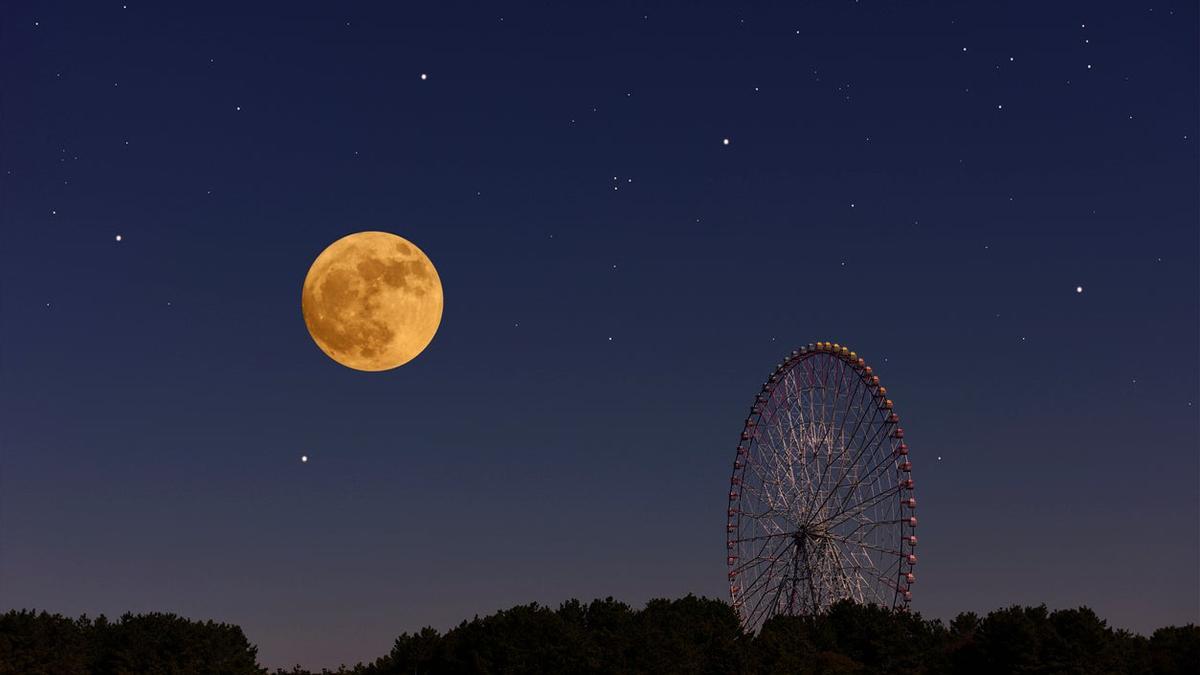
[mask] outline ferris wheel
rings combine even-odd
[[[914,487],[909,450],[892,401],[869,365],[848,347],[820,341],[795,350],[776,367],[754,400],[737,448],[728,497],[727,525],[727,563],[731,601],[746,630],[755,630],[773,615],[815,615],[842,599],[906,610],[912,597],[917,544]]]

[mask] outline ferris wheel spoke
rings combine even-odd
[[[795,532],[781,532],[777,533],[741,539],[731,540],[737,543],[741,543],[755,541],[763,539],[768,539],[780,537],[794,536],[798,533]]]
[[[809,408],[808,415],[809,424],[816,424],[818,419],[816,408],[817,391],[823,392],[824,388],[816,374],[816,368],[812,358],[804,360],[805,372],[809,386],[807,387],[808,395],[806,398]]]
[[[776,577],[775,573],[776,561],[764,561],[765,563],[754,568],[757,573],[750,581],[742,586],[742,598],[752,597],[764,589]]]
[[[804,445],[800,443],[797,434],[798,425],[794,413],[794,406],[789,405],[786,410],[788,424],[786,430],[788,437],[787,441],[783,441],[784,445],[789,448],[787,453],[789,460],[794,489],[800,493],[800,486],[796,484],[796,464],[803,473],[804,493],[811,492],[811,480],[809,476],[808,461],[807,457],[803,451]],[[799,449],[798,453],[790,449]],[[800,455],[797,462],[796,454]]]
[[[863,566],[857,568],[860,572],[872,577],[882,583],[884,588],[890,591],[898,589],[900,585],[898,578],[889,578],[874,567]],[[876,598],[882,602],[882,598],[876,593]],[[873,589],[876,586],[872,585]]]
[[[899,557],[905,555],[901,551],[894,549],[873,545],[863,540],[837,536],[837,535],[827,533],[824,536],[849,545],[863,548]]]
[[[834,420],[826,418],[828,414],[834,410],[840,393],[840,379],[836,381],[832,397],[826,395],[822,397],[821,406],[821,418],[820,423],[821,437],[817,442],[814,451],[814,457],[824,456],[821,475],[816,492],[819,492],[824,482],[824,476],[833,468],[839,460],[834,457],[834,444],[836,439],[831,435]],[[836,418],[836,412],[832,412],[832,417]],[[824,392],[828,394],[828,387]],[[832,362],[832,358],[826,360]]]
[[[863,423],[867,421],[867,426],[863,432],[869,435],[863,440],[871,440],[870,430],[879,416],[877,408],[870,417],[860,412],[854,428],[849,439],[842,444],[842,449],[835,462],[841,462],[844,458],[846,453],[855,445],[854,441],[858,438],[858,431],[863,428]],[[873,396],[865,385],[860,387],[856,393],[856,403],[861,405],[864,399],[873,402]],[[822,491],[830,468],[835,463],[832,459],[822,470],[818,483],[818,491]],[[866,449],[869,443],[863,443],[862,450]],[[851,463],[852,466],[858,460],[857,456]],[[823,502],[817,510],[824,506]],[[843,476],[838,476],[840,481]]]
[[[734,567],[732,571],[736,573],[752,568],[765,561],[772,561],[777,553],[786,548],[786,544],[782,545],[774,544],[768,539],[764,539],[758,549],[756,554],[739,565]],[[770,549],[771,556],[763,556]]]
[[[783,484],[784,480],[790,481],[784,474],[777,460],[779,453],[786,451],[781,448],[777,448],[769,433],[765,433],[762,441],[754,443],[752,452],[747,455],[746,467],[753,471],[763,485],[772,485],[772,494],[777,494],[778,499],[770,499],[769,503],[774,504],[778,501],[787,499]]]
[[[876,476],[876,473],[888,468],[894,468],[895,464],[895,459],[888,457],[873,467],[868,474],[862,477],[854,484],[848,487],[843,502],[839,505],[838,512],[844,512],[847,507],[847,503],[851,497],[857,493],[858,485]],[[896,487],[885,492],[899,492],[900,489],[898,481]],[[873,486],[878,480],[870,482]]]
[[[804,575],[808,592],[807,595],[814,613],[820,610],[825,604],[823,600],[824,592],[830,580],[830,575],[828,571],[821,568],[827,567],[827,542],[814,539],[810,545],[802,545],[798,547],[804,554],[804,560],[805,564]],[[796,568],[795,573],[799,584],[800,569]]]
[[[857,599],[854,595],[854,587],[849,577],[845,574],[828,574],[828,581],[829,585],[838,587],[840,596]],[[828,546],[829,555],[826,564],[830,572],[836,571],[841,572],[845,572],[845,567],[842,563],[841,552],[839,546]],[[829,596],[833,596],[832,591]]]
[[[774,466],[780,491],[781,500],[788,505],[789,512],[796,517],[800,517],[800,511],[796,502],[797,499],[804,496],[806,492],[797,481],[797,475],[798,467],[802,467],[807,461],[802,452],[796,452],[797,446],[788,443],[783,434],[783,430],[780,430],[780,435],[776,442],[778,449],[774,454],[779,459]]]
[[[846,539],[863,540],[868,536],[874,536],[879,532],[887,532],[887,527],[894,526],[899,529],[908,522],[907,518],[872,520],[863,518],[855,521],[859,523],[849,532],[838,534],[830,534],[834,527],[830,527],[824,536],[840,537]],[[855,519],[851,518],[839,522],[833,526],[838,527]]]
[[[785,574],[785,577],[780,578],[779,583],[775,585],[775,596],[767,607],[778,610],[780,607],[779,602],[784,596],[784,589],[786,589],[788,579]],[[796,558],[792,557],[792,566],[796,565]],[[796,580],[792,579],[792,588],[796,584]],[[763,593],[763,597],[767,597],[767,593]],[[788,609],[791,609],[791,604],[788,604]],[[785,565],[785,572],[787,568]]]
[[[851,465],[857,465],[869,448],[872,452],[872,456],[874,456],[874,451],[880,446],[882,442],[887,436],[886,427],[880,426],[872,435],[867,438],[868,442],[863,444],[859,451],[851,462]],[[844,472],[838,480],[826,494],[818,509],[823,508],[830,497],[838,492],[838,491],[849,472]]]
[[[748,625],[757,627],[758,623],[766,618],[773,607],[777,609],[778,605],[778,596],[782,585],[772,594],[772,589],[768,588],[762,589],[754,606],[748,613],[746,620]],[[771,603],[763,607],[763,602],[769,597],[772,598]]]
[[[779,501],[789,512],[793,512],[792,497],[796,493],[794,475],[790,469],[781,463],[786,460],[790,463],[792,459],[791,454],[785,444],[778,442],[769,429],[766,436],[767,453],[762,453],[773,460],[764,467],[771,473],[769,484],[774,485]]]
[[[776,565],[772,564],[758,579],[766,579],[761,584],[757,578],[751,585],[756,586],[755,590],[758,594],[758,600],[747,615],[752,623],[761,610],[766,610],[773,606],[777,607],[784,580],[780,577],[780,583],[773,587],[770,582],[776,579],[775,571]],[[772,594],[772,588],[775,592],[770,605],[762,606],[763,601]],[[791,558],[775,560],[778,562],[783,562],[785,566],[791,562]]]
[[[842,521],[827,529],[826,536],[833,532],[835,528],[852,521],[857,523],[854,529],[836,536],[850,539],[862,533],[862,537],[875,534],[879,528],[891,525],[895,525],[904,521],[874,520],[869,519],[861,514]]]
[[[837,493],[843,482],[850,471],[846,469],[842,474],[837,481],[828,491],[820,490],[823,495],[821,501],[813,512],[812,517],[816,517],[828,503],[831,498]],[[856,464],[871,445],[864,444],[854,458],[850,463],[852,466]],[[875,440],[873,445],[878,444],[878,440]],[[843,448],[843,453],[849,448]],[[824,481],[819,484],[823,487]]]
[[[880,453],[878,461],[864,474],[864,478],[872,476],[883,469],[890,468],[895,468],[897,455],[894,448],[889,447],[887,452]],[[890,431],[884,436],[885,440],[892,438]],[[881,443],[880,448],[884,447]]]
[[[862,589],[863,581],[857,565],[851,564],[847,571],[847,561],[853,564],[854,560],[846,561],[841,554],[841,547],[831,545],[832,559],[832,567],[836,567],[839,574],[835,575],[837,582],[842,588],[845,597],[850,597],[859,602],[863,602],[864,596]],[[848,571],[852,573],[853,577],[844,573]]]
[[[832,528],[835,527],[865,512],[867,508],[876,504],[886,498],[899,493],[901,488],[898,486],[880,492],[858,503],[839,510],[836,514],[816,524],[817,525],[824,525],[836,518],[841,518],[828,527]]]
[[[798,450],[802,460],[801,464],[803,468],[806,494],[814,494],[816,490],[813,479],[816,468],[813,464],[817,459],[813,455],[811,463],[809,453],[804,451],[809,445],[800,436],[809,434],[810,425],[805,422],[803,417],[804,413],[802,406],[798,405],[795,410],[801,415],[801,424],[792,426],[789,430],[791,445]],[[789,415],[793,412],[789,408]]]
[[[837,507],[826,513],[823,525],[835,520],[834,528],[845,520],[865,516],[868,511],[874,512],[873,507],[882,502],[881,494],[885,494],[887,490],[882,488],[877,480],[864,485],[863,481],[857,481],[852,485],[847,487],[845,495]],[[896,484],[897,492],[900,486]],[[852,504],[851,499],[855,500]]]
[[[833,440],[830,436],[836,416],[836,406],[841,394],[842,383],[845,379],[845,369],[838,368],[834,380],[832,397],[824,396],[822,400],[822,414],[821,419],[824,432],[821,442],[822,449]],[[835,366],[840,365],[840,361],[836,358],[830,356],[825,359],[826,363],[825,373],[826,391],[830,388],[828,382]],[[826,419],[827,410],[831,418]]]
[[[774,585],[775,595],[769,605],[763,605],[762,610],[766,611],[770,609],[781,610],[780,602],[784,597],[784,591],[788,591],[786,614],[796,614],[796,598],[800,582],[800,559],[804,556],[797,545],[795,549],[790,547],[792,555],[781,558],[779,567],[781,573],[778,578],[778,584]],[[809,581],[808,587],[811,591],[811,567],[804,565],[805,581]],[[770,595],[770,591],[763,592],[763,597]]]
[[[857,601],[862,601],[864,594],[862,590],[863,581],[861,571],[864,565],[861,561],[857,561],[851,556],[848,560],[842,556],[839,547],[831,547],[835,552],[835,560],[837,564],[837,577],[849,588],[855,589],[849,596]],[[867,564],[872,564],[868,559]]]
[[[743,492],[754,497],[756,501],[766,509],[766,513],[794,522],[794,511],[783,489],[773,475],[770,480],[764,479],[757,486],[744,483],[741,487]]]
[[[860,395],[865,388],[859,386],[854,393],[845,397],[846,401],[846,407],[843,412],[841,422],[839,425],[837,437],[840,439],[844,439],[845,424],[850,415],[851,411],[853,410],[856,397],[854,394]],[[843,368],[843,375],[848,378],[851,377],[851,371]]]
[[[775,578],[774,570],[783,559],[777,555],[787,549],[786,545],[785,547],[778,547],[773,550],[771,557],[764,557],[757,560],[756,564],[744,571],[752,573],[745,575],[751,577],[749,581],[743,585],[744,592],[748,594],[751,590],[756,590],[764,584]],[[757,570],[757,575],[751,575]]]

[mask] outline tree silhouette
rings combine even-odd
[[[170,614],[123,615],[118,622],[110,622],[102,616],[93,621],[84,616],[75,621],[55,614],[11,611],[0,616],[0,674],[43,675],[130,675],[150,673],[169,673],[173,675],[257,675],[266,671],[256,663],[257,649],[250,644],[239,627],[212,622],[195,622]]]

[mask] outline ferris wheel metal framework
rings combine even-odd
[[[851,349],[831,342],[817,342],[795,350],[778,364],[754,400],[738,443],[730,485],[726,526],[728,576],[731,601],[746,630],[755,630],[773,615],[816,615],[843,598],[907,611],[912,596],[917,543],[914,486],[909,450],[893,403],[871,367]]]

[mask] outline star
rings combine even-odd
[[[425,73],[421,73],[420,75],[420,79],[423,81],[427,80],[428,78],[427,74]]]
[[[722,142],[722,144],[726,146],[730,145],[730,139],[728,138],[724,138]]]
[[[1075,290],[1077,294],[1081,294],[1083,291],[1083,287],[1080,285],[1075,288]]]
[[[299,460],[303,463],[307,463],[308,461],[308,456],[306,455],[302,455]]]
[[[123,238],[121,234],[117,234],[116,236],[115,234],[115,240],[116,242],[120,242],[124,239]]]

